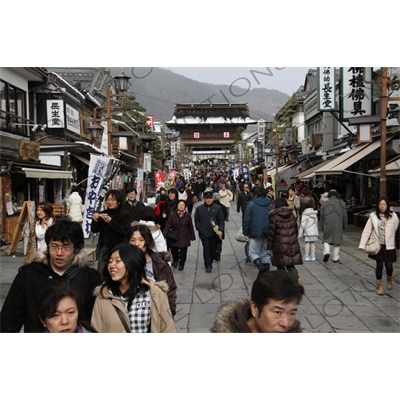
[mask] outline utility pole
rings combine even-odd
[[[380,197],[386,197],[386,193],[387,189],[386,180],[386,128],[387,106],[388,102],[387,91],[388,78],[387,77],[387,67],[382,67],[381,74],[381,108],[380,112],[381,122],[381,137],[380,160]]]

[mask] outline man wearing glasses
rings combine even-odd
[[[0,332],[17,333],[24,327],[24,332],[31,332],[39,313],[38,306],[41,294],[46,287],[57,281],[66,280],[82,297],[82,306],[83,320],[90,321],[92,311],[95,299],[92,294],[93,289],[101,283],[100,275],[97,270],[87,265],[87,255],[84,249],[84,239],[82,225],[67,218],[60,219],[46,231],[45,238],[47,249],[36,252],[32,263],[22,266],[12,284],[1,311],[1,323]]]

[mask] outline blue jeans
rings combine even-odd
[[[252,261],[256,259],[260,258],[263,264],[270,263],[271,260],[269,255],[267,251],[267,238],[260,238],[262,239],[254,238],[250,238],[248,244],[249,242],[249,255]]]

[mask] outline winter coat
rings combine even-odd
[[[294,194],[292,199],[290,196],[287,200],[289,208],[290,207],[298,225],[300,224],[300,212],[301,206],[300,199],[298,195]]]
[[[42,251],[38,250],[34,255],[34,259],[32,263],[20,267],[6,298],[1,313],[1,332],[5,332],[16,333],[20,332],[22,326],[24,326],[24,332],[30,332],[33,327],[32,325],[39,315],[39,303],[40,297],[44,289],[53,282],[64,280],[69,282],[75,290],[81,293],[82,297],[82,306],[80,319],[90,321],[92,311],[95,299],[92,295],[93,289],[101,283],[101,277],[97,270],[87,265],[87,253],[82,249],[75,257],[70,268],[68,268],[61,276],[51,268],[47,249]]]
[[[312,236],[317,236],[317,238],[319,233],[318,230],[318,211],[312,208],[306,208],[303,212],[302,214],[300,226],[299,231],[299,237]]]
[[[313,209],[317,209],[316,204],[316,202],[312,194],[306,196],[302,195],[299,196],[300,204],[300,208],[299,210],[300,218],[303,212],[306,208],[307,203],[310,204]]]
[[[73,192],[69,197],[67,201],[66,200],[67,204],[68,213],[69,217],[74,221],[81,223],[83,220],[83,214],[84,206],[82,202],[82,199],[78,192]]]
[[[371,213],[369,218],[363,230],[359,246],[360,249],[365,249],[365,246],[369,239],[371,237],[379,240],[378,218],[375,211]],[[393,211],[391,216],[387,221],[385,227],[385,242],[386,250],[391,250],[396,248],[395,239],[396,232],[399,226],[399,219],[396,213]]]
[[[124,242],[127,234],[131,226],[132,219],[131,218],[131,214],[123,210],[120,205],[117,209],[108,209],[102,212],[109,215],[111,218],[111,222],[107,223],[101,218],[96,221],[92,221],[91,230],[94,233],[100,233],[99,236],[97,248],[97,257],[99,257],[100,252],[104,252],[105,257],[108,257],[108,253],[117,245]]]
[[[178,200],[184,200],[186,202],[188,196],[186,191],[184,190],[182,191],[178,190]]]
[[[210,221],[212,218],[218,226],[220,231],[224,232],[225,226],[225,218],[221,207],[213,202],[209,208],[205,203],[197,207],[195,213],[194,219],[195,223],[195,227],[199,234],[199,238],[204,237],[216,238],[218,237],[214,231]]]
[[[188,247],[192,244],[190,242],[196,240],[192,219],[190,214],[186,210],[181,218],[176,210],[170,213],[170,214],[163,232],[164,237],[166,238],[170,230],[179,230],[179,239],[175,242],[171,242],[169,246],[181,248]]]
[[[172,269],[166,258],[162,258],[162,254],[154,252],[150,254],[152,261],[153,270],[154,274],[154,281],[159,282],[165,281],[167,284],[169,289],[167,294],[171,312],[174,317],[176,313],[177,286],[174,277]],[[169,255],[171,253],[165,253]]]
[[[122,209],[127,212],[131,215],[131,221],[139,221],[140,219],[140,215],[141,211],[144,206],[144,204],[138,200],[136,199],[133,203],[126,201],[122,203]]]
[[[255,238],[260,239],[268,237],[269,213],[273,208],[271,202],[265,197],[258,197],[251,201],[247,207],[244,216],[242,225],[243,231],[243,235],[251,238]]]
[[[243,215],[245,212],[246,208],[253,198],[252,197],[250,191],[246,192],[242,191],[238,194],[237,199],[237,212],[242,211]]]
[[[267,249],[273,251],[272,265],[279,267],[303,264],[302,256],[298,240],[298,229],[297,222],[290,207],[286,206],[275,209],[270,212],[269,227],[267,245]]]
[[[125,320],[127,325],[130,326],[130,322],[128,312],[126,307],[122,300],[111,294],[106,286],[99,286],[93,291],[96,297],[91,320],[92,325],[99,333],[127,333],[117,313],[116,308],[122,311],[122,315]],[[170,311],[167,297],[168,285],[164,282],[155,282],[151,280],[142,280],[142,282],[149,287],[151,299],[151,320],[150,329],[151,333],[170,333],[175,332],[173,319]]]
[[[48,228],[49,227],[54,224],[54,222],[53,218],[50,218],[47,222],[46,226],[44,228],[40,223],[40,221],[36,221],[35,228],[35,232],[37,243],[37,249],[40,250],[44,250],[48,247],[45,241],[45,234]]]
[[[244,299],[239,299],[230,301],[222,306],[219,310],[215,321],[211,331],[213,333],[252,333],[246,321],[251,318],[250,300]],[[301,333],[302,331],[300,321],[296,320],[286,333]]]
[[[225,207],[230,208],[231,204],[231,202],[233,199],[233,194],[230,190],[226,189],[228,190],[219,190],[218,194],[220,195],[220,199],[219,200]]]
[[[148,221],[140,220],[138,221],[133,221],[131,225],[134,226],[140,225],[144,225],[149,229],[152,234],[155,244],[155,248],[151,250],[153,250],[159,253],[168,251],[165,238],[162,233],[160,225],[152,221]]]
[[[195,190],[188,190],[190,189],[186,190],[187,197],[186,201],[186,205],[191,205],[195,204],[193,202],[193,197],[197,195],[196,194]]]
[[[344,202],[335,196],[331,196],[329,200],[322,203],[320,210],[320,225],[323,232],[323,241],[329,244],[334,245],[340,246],[343,242],[343,232],[347,227],[348,220],[347,219],[347,215],[346,206]]]

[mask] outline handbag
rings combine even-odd
[[[385,223],[385,224],[379,235],[379,238],[373,238],[370,236],[365,246],[365,251],[370,255],[375,255],[379,253],[381,246],[380,242],[381,240],[382,235],[385,229],[386,224],[386,220]]]
[[[243,234],[242,227],[236,232],[235,237],[236,241],[241,242],[247,242],[247,241],[244,236]]]
[[[171,242],[176,242],[179,238],[179,231],[177,230],[170,230],[167,235],[167,239]]]

